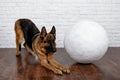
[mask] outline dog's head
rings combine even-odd
[[[42,27],[40,35],[41,41],[41,45],[43,50],[42,51],[46,53],[52,53],[56,52],[56,42],[55,44],[56,36],[56,30],[54,25],[49,33],[48,34],[45,27]]]

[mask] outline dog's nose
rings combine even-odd
[[[53,52],[56,52],[56,48],[55,49],[54,47]]]

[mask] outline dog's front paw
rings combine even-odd
[[[53,71],[55,72],[53,73],[57,74],[62,75],[62,71],[58,69],[57,69]]]
[[[68,68],[64,68],[62,71],[65,73],[70,73],[70,70]]]

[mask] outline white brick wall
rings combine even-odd
[[[102,25],[106,29],[110,41],[109,46],[113,46],[116,47],[120,46],[120,0],[0,0],[0,47],[4,48],[5,47],[15,47],[15,41],[14,26],[15,20],[17,20],[19,18],[28,18],[32,20],[37,26],[40,30],[43,25],[45,25],[46,26],[48,31],[51,29],[52,25],[55,25],[57,29],[57,46],[59,47],[63,47],[63,40],[65,31],[71,26],[72,26],[80,19],[90,19],[96,21]]]

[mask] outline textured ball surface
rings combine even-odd
[[[108,39],[107,34],[105,30],[102,26],[95,22],[86,20],[81,20],[81,21],[76,24],[76,25],[71,28],[70,29],[65,35],[64,40],[64,46],[66,50],[71,57],[73,59],[80,63],[90,63],[94,61],[96,61],[102,58],[107,50],[108,48]]]

